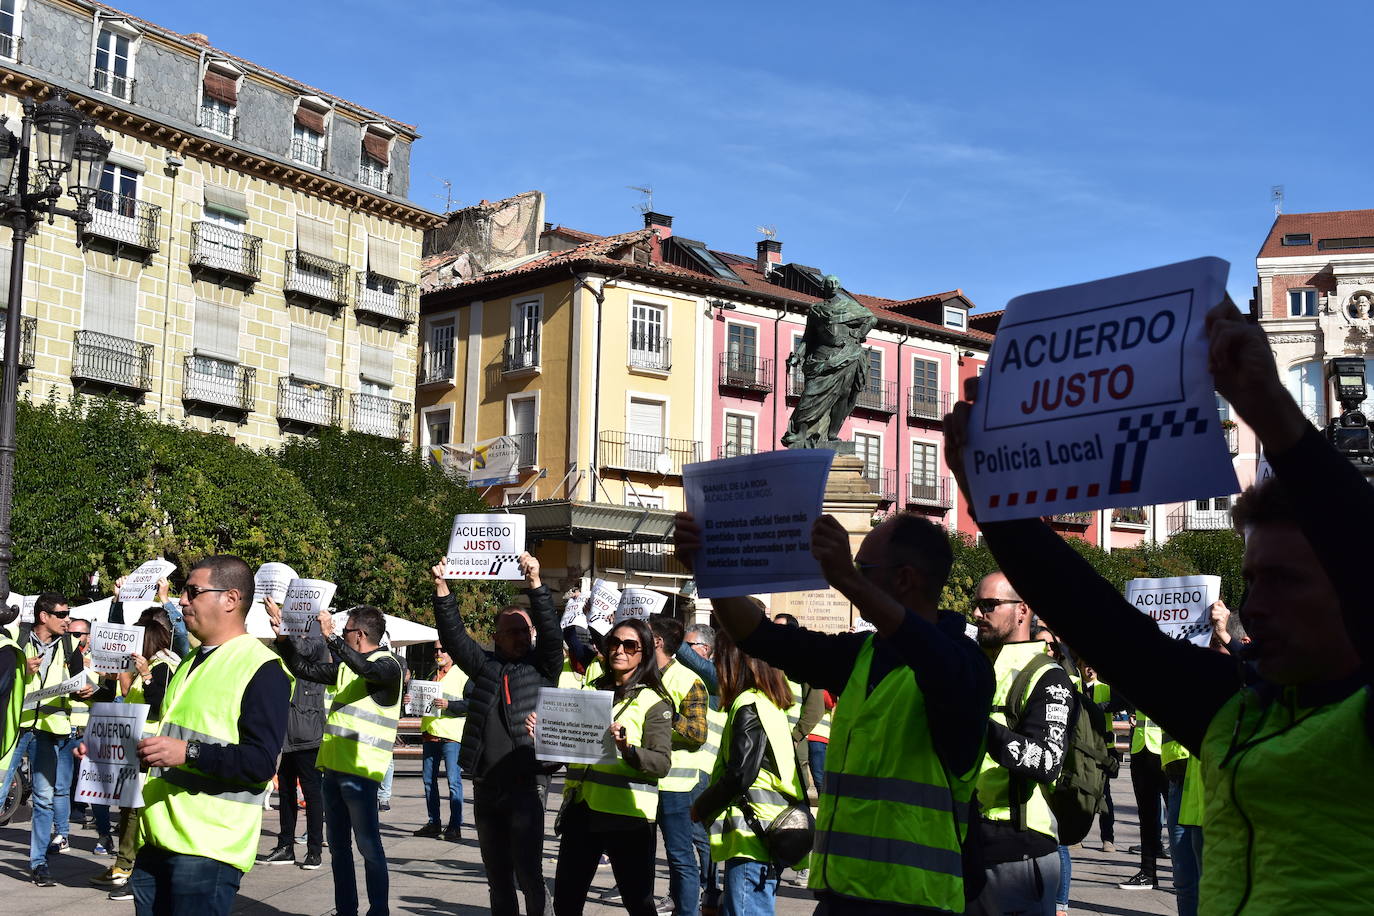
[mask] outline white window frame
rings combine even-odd
[[[934,503],[939,497],[941,458],[940,442],[928,439],[911,438],[909,445],[909,456],[908,473],[906,482],[907,490],[904,501],[908,503],[923,503],[927,501],[914,499],[914,486],[931,486],[935,491],[936,499],[928,502]],[[917,466],[916,457],[918,449],[933,449],[929,473],[923,475],[922,481],[918,484],[916,470]]]
[[[968,321],[967,311],[961,308],[954,306],[943,306],[943,322],[945,326],[961,330],[967,329]]]
[[[1316,317],[1320,306],[1318,290],[1312,287],[1291,288],[1287,292],[1288,304],[1287,317],[1293,318],[1306,317]],[[1304,294],[1304,301],[1310,296],[1312,310],[1309,315],[1301,309],[1295,312],[1294,307],[1294,294]],[[1306,300],[1302,304],[1306,306]]]
[[[18,61],[20,57],[20,51],[23,32],[23,21],[28,0],[11,0],[14,7],[12,15],[13,21],[13,27],[8,36],[12,39],[9,50],[11,52],[5,55],[3,45],[0,43],[0,59]]]
[[[672,359],[668,349],[671,345],[672,310],[670,303],[636,295],[630,301],[627,317],[627,362],[629,370],[636,373],[665,377],[671,373],[670,361],[666,368],[660,365]],[[660,317],[657,349],[635,348],[636,309],[656,310]],[[636,353],[647,354],[637,359]]]
[[[302,96],[297,98],[296,109],[305,108],[322,116],[325,130],[322,134],[317,134],[295,123],[295,110],[293,110],[291,158],[312,168],[324,169],[329,160],[329,143],[332,124],[333,106],[318,96]],[[315,163],[296,155],[295,141],[305,141],[318,136],[319,162]],[[315,146],[313,142],[307,145]]]
[[[512,299],[510,309],[510,322],[508,334],[513,350],[511,367],[505,370],[507,374],[524,373],[539,373],[542,361],[542,337],[544,313],[544,299],[543,294]],[[536,317],[533,330],[533,341],[525,332],[531,311]]]
[[[533,429],[526,431],[535,435],[535,454],[528,456],[531,460],[527,461],[521,460],[518,466],[523,468],[537,466],[537,446],[540,429],[541,409],[542,405],[541,392],[537,390],[530,392],[523,392],[507,395],[505,401],[505,435],[514,436],[520,434],[515,431],[515,403],[525,401],[533,401]]]
[[[745,445],[731,442],[729,438],[729,428],[731,418],[740,418],[747,419],[751,425],[752,441],[747,444],[747,450],[737,450],[735,454],[740,455],[754,454],[758,452],[759,415],[755,412],[733,409],[728,409],[723,412],[721,432],[721,445],[723,449],[736,444],[739,449],[746,449]],[[724,457],[734,457],[734,455],[727,455]]]
[[[627,487],[624,491],[624,505],[639,508],[662,509],[666,508],[666,496],[662,494],[642,493],[636,487],[633,491]]]
[[[426,369],[435,361],[435,355],[438,351],[434,345],[434,334],[437,329],[445,327],[451,329],[447,363],[448,372],[441,378],[426,372],[424,377],[428,379],[424,384],[433,384],[445,381],[455,382],[458,340],[456,315],[451,314],[441,317],[430,317],[425,320],[423,341],[421,349],[422,366]]]
[[[439,445],[454,444],[455,418],[454,405],[450,404],[421,409],[421,438],[423,447],[434,447]],[[430,426],[429,417],[443,415],[447,420],[449,431],[449,439],[447,443],[434,443],[430,437]]]
[[[855,447],[855,456],[860,458],[865,464],[865,472],[868,468],[868,457],[866,451],[861,451],[859,447],[859,440],[861,436],[866,440],[876,440],[876,464],[873,469],[877,472],[873,478],[878,486],[882,486],[881,474],[883,467],[882,462],[884,454],[884,435],[882,431],[867,429],[855,429],[852,434]],[[865,479],[869,476],[865,473]]]
[[[653,459],[637,464],[630,456],[648,452],[631,448],[631,443],[628,437],[636,434],[630,428],[631,405],[635,401],[658,403],[661,407],[661,425],[659,435],[661,450],[653,455],[666,452],[666,440],[670,438],[671,424],[671,399],[668,395],[650,392],[627,390],[625,396],[625,404],[624,423],[627,439],[625,450],[625,465],[632,469],[651,472],[656,471]]]
[[[96,89],[97,62],[101,37],[106,32],[128,40],[126,64],[126,73],[121,77],[128,82],[128,93],[123,95],[113,92],[113,80],[107,88],[96,90],[110,97],[131,102],[134,95],[133,88],[136,83],[137,56],[141,41],[142,32],[126,19],[115,17],[107,17],[97,14],[93,31],[91,48],[89,82],[92,88]],[[110,69],[101,72],[106,72],[113,76],[122,76],[115,74],[112,59]],[[113,49],[107,49],[106,54],[113,58],[114,53]]]

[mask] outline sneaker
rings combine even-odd
[[[462,832],[460,827],[450,827],[444,831],[443,837],[445,841],[456,843],[461,842],[462,838]]]
[[[611,861],[607,855],[603,853],[600,858],[598,865],[598,867],[607,867],[611,865]]]
[[[1125,882],[1117,884],[1118,888],[1127,890],[1146,889],[1154,889],[1156,882],[1155,875],[1140,871]]]
[[[1104,853],[1115,853],[1117,850],[1116,846],[1113,841],[1104,841],[1101,848]]]
[[[98,839],[94,847],[94,854],[98,856],[107,856],[115,854],[117,850],[117,846],[113,838],[109,836],[103,836]]]
[[[803,869],[804,870],[794,871],[791,876],[786,881],[787,884],[803,888],[807,886],[809,879],[809,870]]]
[[[57,836],[52,839],[47,851],[49,855],[57,854],[69,850],[70,846],[68,837],[64,836]]]
[[[126,885],[110,892],[107,896],[107,900],[132,900],[134,897],[133,889]]]
[[[1168,858],[1170,854],[1168,847],[1162,846],[1156,853],[1156,858]],[[1143,849],[1142,845],[1133,845],[1129,847],[1128,852],[1133,855],[1138,855],[1142,853]]]
[[[672,916],[675,910],[674,905],[670,897],[660,897],[655,899],[655,906],[658,916]]]
[[[265,865],[288,864],[296,864],[295,856],[293,848],[289,846],[278,846],[266,854],[262,854],[257,857],[257,864]]]
[[[391,806],[389,801],[379,801],[379,811],[385,812],[391,810]]]
[[[442,825],[436,822],[426,824],[420,828],[413,831],[412,835],[416,837],[437,838],[443,833]]]
[[[54,887],[57,883],[52,879],[47,865],[40,865],[33,868],[31,872],[31,877],[34,884],[39,887]]]
[[[317,850],[307,852],[307,853],[300,867],[306,870],[315,870],[320,868],[322,864],[321,852]]]
[[[121,868],[116,865],[112,865],[102,873],[90,879],[90,883],[98,887],[121,888],[127,884],[131,875],[131,870]]]

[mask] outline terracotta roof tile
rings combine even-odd
[[[1258,254],[1259,258],[1283,257],[1320,256],[1318,242],[1322,239],[1349,238],[1374,238],[1374,209],[1306,213],[1281,214],[1275,220]],[[1311,245],[1286,246],[1282,244],[1283,236],[1292,234],[1310,234]],[[1326,250],[1324,254],[1364,253],[1374,251],[1374,245]]]

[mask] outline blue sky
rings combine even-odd
[[[1373,207],[1367,55],[1361,47],[1374,13],[1367,3],[1017,3],[1003,2],[697,3],[340,2],[246,0],[215,6],[160,0],[117,0],[116,6],[179,32],[206,32],[214,45],[420,127],[409,196],[422,206],[443,209],[443,178],[464,205],[536,188],[546,192],[548,220],[603,234],[640,226],[633,185],[652,185],[655,209],[675,217],[675,230],[719,249],[752,254],[761,223],[775,225],[785,258],[836,272],[850,290],[901,299],[960,286],[979,309],[1000,308],[1013,295],[1209,254],[1232,261],[1230,291],[1243,306],[1254,280],[1254,256],[1273,219],[1270,186],[1285,185],[1287,212]]]

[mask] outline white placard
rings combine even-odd
[[[1162,578],[1136,578],[1127,583],[1126,598],[1133,607],[1154,619],[1164,633],[1176,639],[1185,640],[1204,647],[1209,646],[1213,627],[1210,615],[1210,607],[1220,596],[1221,578],[1214,575],[1190,576]]]
[[[299,578],[295,570],[288,565],[278,562],[269,562],[261,565],[256,572],[254,581],[255,601],[261,602],[266,598],[271,598],[279,607],[284,603],[286,590],[291,581]]]
[[[64,696],[77,692],[85,688],[90,682],[85,671],[70,677],[59,684],[25,693],[22,705],[24,709],[35,709],[42,702],[53,697]]]
[[[118,599],[122,602],[147,601],[155,600],[159,581],[166,577],[176,568],[174,563],[161,559],[155,559],[146,562],[125,577],[118,593]]]
[[[445,578],[471,578],[505,580],[519,580],[524,578],[519,569],[519,557],[525,550],[525,516],[512,513],[491,513],[487,514],[460,514],[455,516],[445,561]]]
[[[1236,493],[1239,487],[1216,406],[1204,324],[1205,314],[1223,298],[1229,264],[1217,258],[1204,258],[1088,283],[1013,298],[1000,322],[970,420],[964,462],[976,514],[984,522],[1108,508],[1158,504]]]
[[[329,607],[336,590],[335,583],[322,580],[295,578],[288,584],[281,609],[283,634],[293,636],[303,636],[320,635],[318,616],[320,611]]]
[[[35,607],[38,595],[33,596],[22,596],[20,607],[19,621],[22,623],[35,623]]]
[[[589,628],[603,636],[611,628],[613,619],[620,600],[621,594],[614,584],[597,578],[593,582],[586,609],[586,614]]]
[[[541,687],[536,713],[535,740],[536,758],[540,761],[589,764],[615,761],[618,753],[610,734],[613,695],[612,691]]]
[[[563,615],[560,621],[560,630],[570,627],[588,627],[588,622],[585,612],[589,597],[588,593],[579,593],[567,599]]]
[[[661,613],[666,605],[668,598],[666,594],[648,589],[638,588],[627,588],[622,591],[613,620],[613,624],[619,624],[622,620],[633,619],[648,620],[651,615]]]
[[[103,674],[120,673],[132,670],[132,655],[142,653],[144,642],[144,630],[142,626],[97,622],[93,624],[89,645],[91,669]]]
[[[406,706],[406,714],[413,716],[433,716],[438,714],[434,708],[433,701],[438,697],[442,696],[442,688],[441,683],[437,681],[413,679],[405,689],[411,700]]]
[[[823,492],[835,452],[825,449],[792,449],[685,465],[683,472],[686,506],[702,529],[702,545],[695,558],[695,579],[700,597],[728,597],[821,589],[829,587],[810,551],[811,527],[821,512]]]
[[[142,781],[139,776],[138,742],[142,739],[149,708],[148,704],[114,703],[98,703],[93,705],[84,735],[86,754],[81,763],[72,799],[85,803],[115,805],[125,809],[142,807]]]

